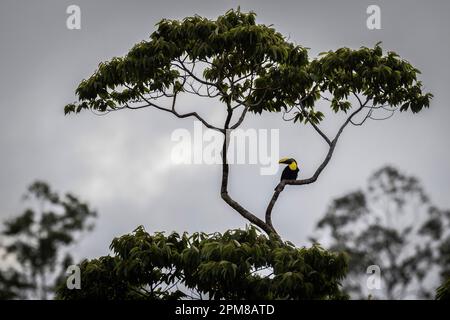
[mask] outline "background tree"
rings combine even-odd
[[[330,160],[343,130],[350,124],[361,126],[367,119],[380,119],[374,115],[381,111],[392,115],[396,110],[418,112],[429,105],[432,94],[422,92],[422,83],[417,80],[418,70],[393,52],[384,53],[378,43],[373,49],[363,47],[356,50],[345,48],[327,52],[312,60],[308,58],[307,49],[290,42],[272,27],[255,23],[255,13],[243,13],[238,9],[229,11],[215,20],[211,20],[198,16],[188,17],[180,21],[163,19],[157,25],[157,30],[152,33],[149,40],[138,43],[123,57],[118,57],[100,65],[93,75],[80,83],[76,91],[79,102],[65,106],[65,113],[77,113],[87,109],[102,113],[127,109],[151,108],[170,113],[179,118],[195,118],[208,128],[223,133],[222,160],[222,178],[220,193],[223,200],[243,217],[270,235],[278,235],[272,223],[272,210],[285,185],[305,185],[315,182]],[[242,124],[249,111],[255,113],[284,111],[286,120],[310,125],[329,147],[325,158],[310,178],[280,182],[267,207],[264,220],[233,199],[228,190],[230,174],[227,155],[230,133]],[[215,125],[196,112],[180,113],[176,107],[186,94],[209,99],[212,104],[223,105],[226,115],[220,125]],[[319,128],[319,124],[325,117],[321,110],[321,101],[327,103],[334,112],[347,115],[334,136],[330,137]]]
[[[331,236],[329,249],[347,252],[350,257],[348,278],[344,281],[344,289],[356,298],[367,298],[369,293],[379,298],[396,299],[412,297],[419,298],[432,298],[438,281],[432,276],[441,273],[444,280],[447,276],[449,254],[444,252],[450,235],[450,211],[437,208],[432,202],[417,179],[403,174],[393,167],[387,166],[375,172],[369,179],[367,188],[349,193],[332,201],[325,216],[317,223],[318,230],[328,231],[320,238],[324,241]],[[366,287],[366,268],[371,265],[378,265],[381,270],[382,286],[381,291],[374,290],[370,293]]]
[[[90,220],[96,216],[96,212],[90,209],[88,205],[69,193],[64,196],[57,195],[45,182],[37,181],[30,186],[25,197],[32,204],[21,215],[5,222],[3,227],[1,248],[5,251],[5,255],[10,258],[11,266],[6,271],[0,272],[0,297],[5,299],[22,298],[34,298],[47,299],[48,293],[54,291],[56,276],[58,272],[65,272],[65,267],[70,264],[72,259],[70,254],[67,250],[70,245],[74,244],[81,233],[92,230],[93,225]]]
[[[252,226],[244,230],[231,230],[221,234],[195,233],[191,235],[173,233],[167,236],[162,233],[148,234],[143,227],[137,228],[133,233],[114,239],[111,245],[113,256],[107,256],[81,263],[82,290],[69,290],[64,284],[59,288],[57,298],[62,299],[186,299],[336,299],[345,297],[340,291],[340,282],[346,274],[346,255],[328,252],[317,246],[310,248],[295,248],[292,244],[271,240]]]
[[[22,274],[13,268],[8,268],[5,270],[0,270],[0,300],[25,299],[27,291],[33,288],[24,278]]]

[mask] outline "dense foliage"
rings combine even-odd
[[[436,294],[436,299],[439,300],[450,300],[450,278],[448,278],[447,281],[438,288]]]
[[[319,58],[309,60],[306,48],[290,42],[272,27],[256,23],[255,14],[231,10],[213,21],[199,16],[187,17],[181,21],[164,19],[159,22],[157,28],[148,41],[143,41],[134,46],[126,56],[113,58],[110,62],[100,63],[98,70],[89,78],[81,82],[76,91],[80,100],[80,104],[70,104],[65,107],[66,113],[90,109],[101,111],[114,110],[134,102],[150,102],[153,98],[172,96],[179,92],[198,94],[192,87],[190,80],[211,88],[204,96],[216,96],[226,103],[243,104],[255,112],[276,111],[302,103],[308,110],[311,120],[320,121],[324,115],[314,110],[315,101],[321,97],[321,93],[329,92],[332,97],[330,106],[335,111],[347,111],[350,107],[349,95],[360,94],[377,105],[401,106],[401,111],[411,109],[414,113],[429,105],[431,94],[422,92],[422,84],[417,79],[418,70],[393,52],[384,53],[378,43],[373,49],[363,47],[355,50],[347,48],[322,53]],[[200,67],[200,71],[195,73],[196,62]]]
[[[340,282],[345,275],[347,266],[345,255],[326,251],[318,246],[310,248],[296,248],[291,244],[269,239],[253,227],[243,230],[231,230],[221,234],[194,233],[193,235],[172,233],[166,236],[162,233],[148,234],[143,227],[138,227],[134,232],[113,240],[111,247],[114,254],[81,263],[81,290],[69,290],[64,285],[60,287],[58,295],[60,299],[220,299],[317,299],[343,298],[340,291]]]

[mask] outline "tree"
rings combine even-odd
[[[364,47],[355,50],[347,48],[326,52],[314,59],[309,59],[307,49],[289,41],[272,27],[256,23],[254,12],[244,13],[239,10],[230,10],[215,20],[211,20],[198,16],[188,17],[180,21],[163,19],[157,25],[157,30],[152,33],[149,40],[138,43],[123,57],[117,57],[106,63],[101,63],[94,74],[80,83],[76,91],[79,101],[65,106],[65,113],[77,113],[87,109],[95,112],[106,113],[119,110],[148,108],[168,112],[179,118],[193,118],[199,121],[206,127],[221,133],[224,137],[221,156],[222,162],[222,178],[220,192],[221,198],[244,218],[270,235],[280,237],[272,223],[272,211],[277,200],[286,185],[307,185],[315,182],[330,160],[344,129],[350,124],[359,126],[369,119],[378,119],[375,114],[382,111],[392,114],[397,110],[416,113],[429,106],[431,94],[422,92],[422,83],[417,80],[418,70],[393,52],[384,53],[379,43],[372,49]],[[329,147],[326,157],[310,178],[298,180],[284,180],[279,183],[267,207],[264,220],[233,199],[228,188],[230,172],[227,156],[230,133],[241,125],[249,113],[282,112],[292,115],[287,120],[297,123],[309,124]],[[178,103],[187,95],[193,95],[224,106],[227,115],[222,125],[216,126],[195,112],[182,113],[177,110]],[[319,109],[320,101],[328,103],[334,112],[348,114],[334,136],[330,137],[318,127],[325,115]]]
[[[8,268],[8,269],[4,271],[0,270],[0,300],[25,299],[25,291],[32,289],[32,287],[26,280],[21,273],[16,270],[12,268]]]
[[[448,278],[445,283],[440,286],[437,290],[436,297],[437,300],[450,300],[450,278]]]
[[[148,300],[171,299],[337,299],[346,297],[340,291],[340,282],[345,275],[347,263],[345,254],[328,252],[317,246],[310,248],[296,248],[291,244],[269,239],[252,226],[244,230],[230,230],[223,234],[217,233],[212,234],[198,233],[180,235],[174,232],[167,236],[160,232],[150,236],[141,225],[132,233],[113,240],[111,248],[115,255],[102,257],[81,263],[81,290],[70,290],[64,285],[59,287],[57,299],[144,299]]]
[[[437,208],[431,201],[420,183],[415,177],[405,175],[393,167],[387,166],[376,171],[369,179],[367,188],[349,193],[332,201],[325,215],[317,224],[318,230],[329,231],[320,238],[324,241],[331,237],[329,249],[348,252],[350,258],[348,275],[343,287],[356,298],[365,298],[369,292],[366,286],[366,270],[368,266],[375,265],[380,266],[382,285],[381,291],[373,291],[372,294],[380,298],[395,299],[411,297],[420,298],[432,298],[435,286],[429,286],[436,280],[433,276],[441,272],[442,278],[448,277],[445,271],[448,266],[445,262],[449,255],[442,252],[448,241],[450,226],[450,211]]]
[[[90,220],[96,216],[96,212],[90,209],[87,203],[82,202],[76,197],[69,193],[62,197],[52,190],[46,182],[37,181],[29,186],[26,197],[33,205],[25,210],[21,215],[5,222],[2,232],[3,242],[0,247],[4,249],[7,256],[11,258],[13,262],[9,269],[0,273],[0,298],[9,299],[30,297],[35,298],[46,299],[49,293],[53,291],[56,278],[54,275],[59,271],[64,274],[66,265],[71,264],[72,258],[69,252],[65,252],[68,247],[76,242],[78,236],[83,232],[92,230],[93,226]]]

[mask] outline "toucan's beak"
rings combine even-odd
[[[279,160],[279,164],[283,164],[288,162],[286,161],[290,159],[289,158],[283,158]]]

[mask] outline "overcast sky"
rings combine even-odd
[[[220,199],[220,165],[176,165],[171,162],[172,132],[179,128],[193,129],[192,119],[179,120],[166,113],[150,110],[116,112],[101,118],[87,111],[80,115],[63,116],[64,105],[75,101],[74,90],[81,80],[90,76],[100,62],[125,54],[136,42],[147,39],[161,18],[182,18],[196,14],[212,18],[240,5],[243,11],[255,10],[258,23],[271,24],[292,41],[310,48],[312,58],[320,52],[345,46],[356,48],[382,41],[384,49],[395,51],[422,71],[421,79],[426,89],[435,95],[430,109],[418,114],[397,114],[389,120],[368,122],[362,127],[350,127],[344,133],[331,162],[315,185],[289,188],[281,196],[274,210],[274,224],[283,237],[299,245],[310,245],[307,240],[331,199],[353,189],[363,187],[368,176],[376,169],[387,163],[398,166],[407,173],[418,176],[436,204],[441,207],[450,207],[449,132],[449,58],[450,2],[445,1],[207,1],[43,1],[1,0],[0,8],[0,220],[20,213],[24,207],[21,197],[27,185],[36,179],[47,180],[56,190],[72,192],[87,200],[100,213],[95,232],[85,238],[75,253],[79,256],[93,257],[106,254],[112,238],[131,231],[141,223],[149,231],[222,231],[245,226],[246,222]],[[280,114],[267,115],[249,115],[242,128],[280,129],[280,155],[296,157],[300,165],[302,178],[312,174],[326,152],[326,147],[310,128],[282,122]],[[282,171],[274,176],[259,175],[259,165],[232,166],[230,194],[261,217]],[[380,4],[382,30],[369,30],[366,26],[366,7],[371,4]],[[67,30],[66,25],[66,8],[73,3],[81,7],[81,30]],[[179,103],[184,108],[216,109],[218,105],[198,104],[193,98]],[[324,128],[331,136],[341,118],[327,120]],[[214,110],[209,116],[218,117]]]

